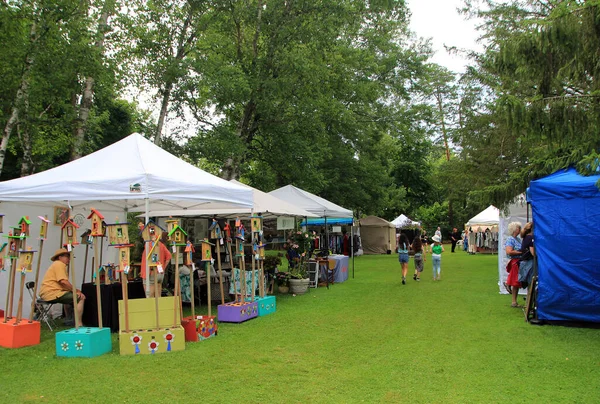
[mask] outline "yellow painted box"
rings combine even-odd
[[[128,333],[125,331],[119,331],[119,347],[121,355],[152,354],[163,353],[168,353],[176,351],[183,351],[185,348],[185,332],[182,326],[177,326],[163,329],[151,330],[135,330]]]

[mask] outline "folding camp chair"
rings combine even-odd
[[[56,323],[49,312],[55,303],[51,303],[39,298],[37,300],[33,294],[33,290],[36,282],[31,281],[26,283],[26,287],[32,300],[35,300],[35,310],[36,314],[33,316],[37,316],[37,321],[41,322],[45,322],[51,332],[53,330],[52,324],[55,328],[57,327]]]

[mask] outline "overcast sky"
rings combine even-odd
[[[447,54],[443,45],[474,50],[482,50],[481,45],[475,43],[478,35],[475,29],[475,23],[471,20],[467,21],[464,16],[459,14],[457,9],[463,5],[463,0],[406,0],[411,12],[411,28],[419,37],[431,38],[434,51],[437,52],[431,60],[455,72],[463,72],[467,61],[459,56]]]

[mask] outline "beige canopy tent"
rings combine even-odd
[[[364,254],[385,254],[396,248],[396,229],[393,224],[381,218],[374,216],[369,216],[360,220],[360,232]]]

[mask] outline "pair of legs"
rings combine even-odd
[[[441,257],[439,256],[434,256],[436,255],[432,256],[433,272],[433,280],[440,280],[441,278]]]
[[[73,306],[73,292],[67,292],[55,300],[48,302],[51,303],[59,303],[65,305],[65,313]],[[75,308],[75,315],[77,320],[77,324],[83,325],[82,321],[82,317],[85,301],[85,297],[82,293],[81,296],[77,298],[77,304]]]
[[[511,288],[512,300],[511,306],[514,307],[518,307],[518,303],[517,301],[519,289],[519,287],[512,286]]]
[[[413,277],[414,280],[419,281],[420,279],[421,272],[423,271],[423,262],[424,258],[421,254],[420,256],[415,255],[414,260],[415,267],[415,271]]]
[[[155,270],[151,268],[150,281],[150,291],[148,297],[155,297],[155,295],[159,297],[163,296],[162,295],[162,283],[164,279],[164,274],[158,274],[156,285],[155,284]]]
[[[409,258],[408,253],[400,253],[399,256],[399,261],[401,265],[402,275],[402,284],[406,284],[406,278],[408,271],[408,264]]]

